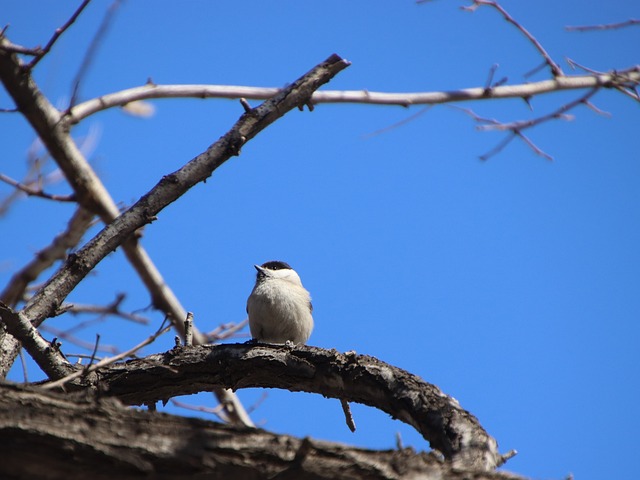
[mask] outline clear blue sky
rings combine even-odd
[[[245,318],[245,302],[254,280],[253,264],[278,258],[290,262],[314,297],[316,327],[309,344],[372,355],[408,370],[441,387],[475,415],[505,451],[516,448],[520,452],[505,468],[535,478],[562,478],[571,472],[581,479],[631,479],[636,463],[640,392],[640,145],[638,104],[614,92],[600,92],[592,101],[611,115],[609,119],[583,107],[573,110],[574,120],[543,124],[528,135],[556,160],[548,162],[518,142],[484,163],[477,158],[501,141],[501,134],[476,132],[469,116],[448,107],[435,107],[409,123],[376,136],[369,135],[419,112],[414,108],[322,104],[312,113],[292,112],[258,136],[208,180],[161,213],[158,221],[146,228],[143,243],[201,330]],[[410,2],[156,2],[124,2],[81,87],[81,100],[146,83],[147,77],[158,83],[212,83],[278,87],[292,81],[334,52],[354,63],[325,88],[382,91],[426,91],[483,86],[491,65],[500,64],[496,77],[517,83],[541,61],[529,43],[493,10],[459,11],[460,2],[442,0],[420,6]],[[158,100],[154,117],[140,120],[114,109],[91,117],[73,132],[77,139],[100,132],[89,158],[115,199],[126,206],[216,140],[243,112],[236,100]],[[521,2],[503,0],[503,5],[532,32],[567,71],[565,56],[594,69],[624,68],[639,62],[640,28],[588,33],[567,33],[563,26],[623,21],[639,15],[638,2],[553,1]],[[376,448],[392,448],[397,430],[406,444],[422,449],[428,446],[412,429],[368,407],[353,406],[358,432],[348,432],[337,400],[271,390],[252,418],[270,430]],[[73,207],[30,198],[17,204],[1,221],[0,286],[64,227]],[[36,80],[55,105],[67,103],[72,78],[109,2],[96,0],[36,70]],[[44,43],[80,2],[42,2],[4,1],[0,18],[11,41],[30,46]],[[119,251],[105,259],[68,300],[83,303],[110,302],[118,291],[129,293],[124,307],[133,310],[148,306],[149,298]],[[1,172],[21,179],[33,133],[19,115],[0,114],[3,151]],[[507,121],[545,114],[580,95],[574,92],[533,99],[533,113],[519,100],[466,104],[480,115]],[[88,328],[80,335],[91,343],[99,331],[103,342],[128,349],[158,327],[162,316],[151,312],[152,326],[142,327],[117,319]],[[170,334],[143,352],[165,351],[173,342]],[[262,395],[258,390],[238,393],[248,406]],[[203,394],[183,401],[213,405],[212,396]],[[62,329],[77,320],[58,318],[47,323]],[[2,90],[0,107],[13,106]],[[2,197],[12,189],[0,184]],[[66,352],[81,349],[65,343]],[[60,185],[49,190],[66,194]]]

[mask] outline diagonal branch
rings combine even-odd
[[[242,115],[233,127],[215,143],[177,171],[162,178],[160,182],[134,205],[108,225],[80,250],[69,256],[65,264],[31,299],[19,315],[21,321],[27,320],[36,326],[52,315],[71,291],[105,256],[127,241],[137,229],[153,221],[161,210],[184,194],[193,186],[209,177],[213,171],[234,155],[238,155],[243,145],[276,120],[294,108],[307,105],[313,92],[350,64],[336,55],[332,55],[298,80],[258,107]],[[6,323],[9,331],[20,332],[20,324],[14,315],[7,315]],[[0,75],[2,75],[4,56],[0,50]],[[42,347],[44,342],[31,342],[32,346]],[[51,367],[39,363],[46,372]],[[56,379],[62,377],[56,373],[50,377]],[[41,360],[47,358],[40,355]]]
[[[98,177],[84,157],[69,134],[70,125],[67,118],[54,108],[39,90],[32,77],[29,69],[25,69],[21,62],[11,49],[11,45],[7,38],[0,37],[0,79],[22,113],[30,123],[62,170],[73,189],[80,204],[87,209],[97,213],[105,224],[111,223],[119,214],[117,206]],[[172,321],[178,331],[183,334],[183,321],[186,316],[185,310],[148,255],[134,236],[124,240],[123,246],[124,252],[150,293],[154,307],[164,312]],[[215,391],[218,398],[227,408],[229,415],[235,422],[251,426],[252,423],[238,399],[231,392]],[[0,347],[7,364],[11,364],[17,355],[16,343],[6,336]],[[203,343],[207,338],[200,332],[194,330],[195,343]]]

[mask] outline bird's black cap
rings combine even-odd
[[[285,262],[281,261],[268,261],[261,265],[262,268],[265,268],[271,270],[273,270],[292,269],[290,265]]]

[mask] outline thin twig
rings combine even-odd
[[[566,119],[565,114],[570,110],[581,104],[585,104],[588,100],[590,98],[599,90],[595,88],[589,91],[584,95],[571,102],[567,103],[551,113],[530,120],[505,123],[499,123],[491,125],[483,125],[478,127],[479,130],[506,130],[519,131],[530,128],[550,120],[557,119]]]
[[[43,389],[51,389],[59,387],[82,376],[84,376],[95,371],[100,368],[110,365],[118,361],[131,356],[145,346],[151,343],[160,336],[173,328],[171,326],[165,327],[164,326],[167,321],[166,316],[159,330],[145,340],[132,348],[115,356],[106,358],[93,365],[88,368],[77,371],[58,380],[41,385]]]
[[[548,154],[535,145],[535,143],[526,136],[519,130],[514,130],[513,133],[523,140],[536,154],[550,161],[553,161],[553,157]]]
[[[38,50],[35,57],[25,68],[30,70],[34,68],[41,59],[50,51],[54,44],[63,33],[73,24],[80,14],[90,2],[92,0],[83,0],[83,1],[76,11],[72,15],[62,26],[56,29],[52,37],[44,47]]]
[[[508,144],[516,138],[516,136],[513,132],[508,136],[506,137],[498,144],[492,149],[484,154],[479,156],[479,160],[486,161],[491,157],[502,151]]]
[[[589,99],[599,91],[599,88],[593,88],[584,95],[571,102],[567,103],[551,113],[529,120],[504,123],[497,120],[481,117],[473,112],[472,110],[456,106],[451,107],[462,111],[473,118],[473,120],[480,124],[476,128],[483,131],[491,130],[508,131],[512,133],[504,139],[490,151],[480,156],[480,159],[484,161],[503,150],[516,137],[521,139],[534,153],[551,161],[553,157],[545,152],[523,133],[524,130],[534,127],[544,122],[557,119],[571,119],[566,113],[580,104],[584,104],[598,113],[605,114],[590,103]]]
[[[479,6],[484,5],[492,7],[500,12],[505,20],[515,26],[530,42],[538,51],[549,67],[553,76],[558,77],[564,75],[561,69],[557,63],[553,61],[547,51],[542,46],[538,40],[521,24],[512,17],[497,1],[489,0],[472,0],[474,4],[470,7],[461,7],[465,10],[472,11]]]
[[[261,395],[254,403],[247,407],[247,413],[251,413],[257,409],[268,397],[268,395],[267,391],[263,391]]]
[[[20,357],[23,374],[23,381],[26,385],[28,382],[28,375],[27,364],[23,349],[21,348],[19,351],[19,357]]]
[[[370,138],[387,132],[397,128],[413,121],[425,113],[432,108],[432,105],[427,105],[415,113],[400,121],[386,127],[382,128],[370,133],[363,135],[363,138]]]
[[[97,353],[100,340],[100,335],[96,333],[96,339],[94,348],[91,354],[91,356],[89,362],[85,368],[86,372],[91,366],[95,360],[96,355]]]
[[[50,333],[58,338],[62,339],[69,343],[90,351],[95,347],[95,343],[83,340],[68,332],[47,324],[42,324],[39,328],[41,331]],[[116,355],[119,351],[119,348],[113,345],[107,344],[99,347],[98,351]]]
[[[69,109],[76,103],[79,93],[80,84],[92,62],[96,57],[96,51],[106,34],[115,16],[115,14],[120,4],[120,0],[115,0],[108,8],[98,29],[87,49],[87,50],[80,66],[72,83],[72,92],[70,96]]]
[[[171,399],[171,402],[174,406],[185,409],[195,411],[212,414],[217,416],[222,422],[227,423],[229,422],[229,418],[225,414],[223,405],[220,404],[215,407],[198,406],[179,401],[175,399]]]
[[[51,200],[63,202],[75,202],[76,198],[74,194],[66,195],[49,194],[45,192],[40,189],[35,189],[27,185],[21,183],[3,174],[0,174],[0,181],[8,184],[25,193],[30,196],[34,196]]]
[[[206,339],[207,343],[211,343],[217,341],[229,338],[248,324],[248,318],[245,319],[237,324],[232,322],[220,325],[215,329],[205,334]]]
[[[37,252],[33,259],[22,268],[15,272],[4,289],[0,293],[0,299],[14,308],[23,297],[28,286],[45,270],[56,262],[65,258],[67,251],[77,246],[84,234],[91,225],[94,215],[83,208],[79,207],[74,213],[69,221],[65,230],[54,238],[50,245]]]
[[[570,31],[586,32],[587,31],[600,31],[605,30],[618,29],[630,26],[640,25],[640,19],[632,19],[616,23],[606,24],[593,25],[573,26],[565,26],[565,30]]]
[[[100,322],[108,315],[115,316],[139,324],[146,325],[149,323],[149,319],[135,314],[122,311],[119,307],[127,296],[123,293],[118,293],[114,301],[107,305],[102,306],[98,305],[72,304],[63,304],[58,311],[60,313],[70,313],[74,315],[89,313],[98,314],[98,318],[88,321],[80,323],[74,327],[66,331],[70,332],[79,330],[93,323]]]

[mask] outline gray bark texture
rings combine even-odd
[[[154,478],[163,480],[188,478],[207,479],[418,479],[492,479],[514,480],[524,478],[504,472],[491,471],[479,472],[457,469],[434,454],[417,453],[411,449],[389,450],[369,450],[333,443],[273,434],[260,429],[234,426],[125,407],[119,400],[88,390],[66,394],[10,384],[0,384],[0,479],[46,479],[85,480]]]

